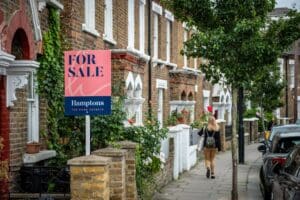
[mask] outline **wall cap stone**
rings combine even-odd
[[[244,118],[243,121],[256,121],[260,119],[254,117],[252,118]]]
[[[180,128],[180,127],[176,125],[177,126],[174,126],[168,127],[170,133],[173,133],[178,132],[182,130],[182,128]]]
[[[56,151],[52,150],[43,150],[38,153],[34,154],[29,154],[25,153],[23,156],[23,163],[26,164],[33,164],[37,162],[51,158],[56,156],[57,155]]]
[[[189,125],[183,124],[178,124],[177,126],[182,129],[189,129],[191,127]]]
[[[92,152],[92,155],[102,156],[109,157],[120,157],[125,156],[127,151],[123,149],[119,149],[110,147],[106,148],[105,148],[97,150]]]
[[[137,143],[130,141],[129,141],[125,140],[127,141],[122,141],[117,143],[117,144],[121,145],[121,149],[136,149]]]
[[[83,156],[74,158],[70,160],[69,159],[67,164],[73,166],[98,166],[96,165],[103,166],[108,165],[111,160],[111,159],[107,157],[103,157],[94,155],[90,155],[86,156]]]

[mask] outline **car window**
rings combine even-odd
[[[271,141],[272,141],[275,135],[280,132],[283,133],[296,132],[300,132],[300,125],[285,125],[287,126],[283,126],[273,127],[270,134],[269,139]]]
[[[300,145],[300,137],[289,137],[285,138],[280,138],[276,145],[274,147],[273,152],[276,153],[289,153],[296,145]]]

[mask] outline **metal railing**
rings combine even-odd
[[[38,199],[42,200],[66,199],[70,199],[70,173],[68,167],[31,166],[22,166],[19,172],[19,176],[15,183],[16,192],[10,192],[10,199]]]

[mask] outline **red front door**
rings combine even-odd
[[[6,76],[0,75],[0,199],[8,199],[8,182],[9,176],[8,178],[9,166],[9,135],[9,117],[8,110],[6,106]]]

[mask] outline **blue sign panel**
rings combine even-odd
[[[65,97],[65,115],[107,115],[111,114],[111,96],[101,96],[97,97]]]

